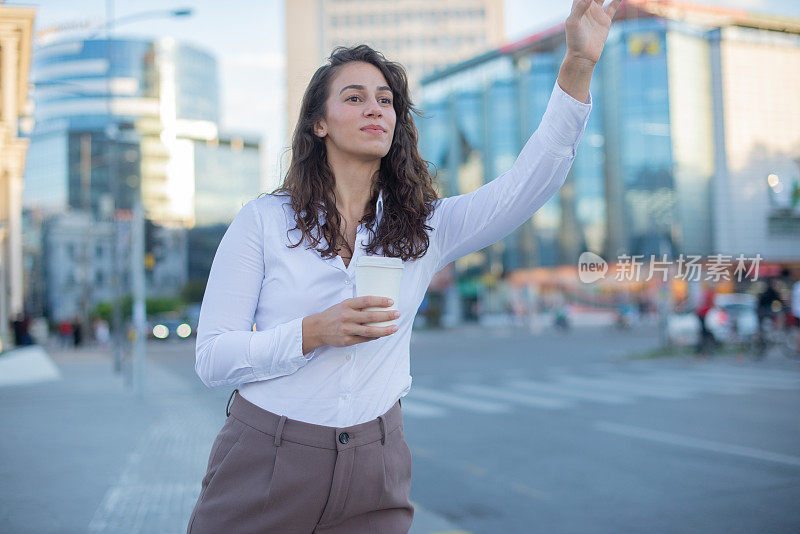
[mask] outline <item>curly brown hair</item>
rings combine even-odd
[[[316,122],[325,116],[331,81],[342,66],[350,62],[364,62],[372,64],[380,70],[392,91],[397,123],[389,152],[382,158],[377,176],[373,181],[367,211],[361,221],[369,228],[371,237],[365,253],[374,255],[381,246],[384,256],[399,257],[405,261],[419,258],[428,251],[430,227],[425,224],[438,198],[427,163],[418,152],[418,133],[411,112],[423,116],[410,99],[407,76],[404,68],[398,63],[387,60],[381,53],[364,44],[350,47],[335,47],[325,64],[314,73],[302,99],[299,118],[292,137],[292,158],[283,184],[270,194],[289,195],[297,224],[292,230],[301,229],[302,236],[299,242],[289,246],[293,249],[307,239],[310,243],[307,248],[320,246],[320,230],[328,244],[327,249],[317,248],[324,258],[335,257],[341,243],[352,255],[353,251],[341,233],[342,219],[336,207],[334,175],[328,164],[324,140],[314,135],[313,129]],[[381,189],[383,193],[383,214],[377,228],[373,228],[376,217],[375,204]],[[325,213],[325,223],[320,229],[317,215],[320,210]]]

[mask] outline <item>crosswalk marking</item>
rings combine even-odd
[[[792,379],[766,378],[754,377],[727,372],[714,370],[696,370],[695,373],[704,376],[708,376],[712,378],[719,378],[733,381],[741,383],[751,384],[771,389],[795,389],[800,387],[800,380]]]
[[[725,394],[741,394],[749,391],[746,387],[726,383],[710,381],[701,377],[694,377],[682,375],[678,376],[673,376],[665,374],[653,375],[637,375],[618,373],[612,373],[608,375],[616,379],[629,379],[641,383],[652,383],[669,386],[675,386],[696,392],[709,391]]]
[[[589,400],[612,404],[628,404],[633,402],[633,398],[609,393],[584,390],[573,386],[551,384],[526,380],[515,380],[507,382],[509,386],[516,388],[544,393]]]
[[[573,376],[562,376],[558,379],[563,382],[578,384],[591,388],[609,389],[618,392],[625,392],[632,393],[644,396],[650,396],[659,398],[678,399],[687,399],[693,397],[686,389],[678,388],[659,387],[650,385],[643,385],[616,380],[606,379],[599,377],[590,378]]]
[[[409,395],[416,399],[420,399],[434,402],[483,413],[501,413],[510,411],[509,405],[472,399],[459,395],[455,395],[423,388],[416,387],[412,389]]]
[[[763,369],[735,367],[728,365],[722,365],[715,368],[722,372],[734,373],[734,374],[743,376],[760,378],[796,381],[800,380],[800,372],[787,370],[782,371]]]
[[[604,431],[647,440],[690,448],[720,453],[740,456],[778,463],[795,467],[800,467],[800,457],[772,452],[748,447],[686,436],[682,435],[605,421],[599,421],[595,423],[595,427]]]
[[[401,409],[404,416],[407,415],[424,418],[445,416],[447,412],[445,409],[421,402],[415,400],[404,396]],[[411,390],[415,392],[416,388]]]
[[[500,384],[480,383],[483,375],[466,373],[458,376],[458,382],[441,389],[415,385],[408,396],[403,399],[403,415],[424,418],[446,417],[454,409],[484,414],[504,413],[522,406],[545,409],[566,409],[575,407],[579,401],[617,405],[634,403],[641,397],[653,397],[661,399],[689,399],[704,393],[740,395],[759,389],[800,389],[800,373],[742,369],[720,364],[699,369],[693,368],[631,366],[627,371],[611,366],[595,369],[595,375],[572,375],[567,367],[549,368],[548,373],[552,381],[526,379],[524,370],[496,373],[495,378]]]
[[[482,395],[508,401],[515,402],[531,406],[543,408],[552,408],[556,409],[570,407],[574,406],[574,403],[562,400],[537,396],[511,391],[507,391],[496,388],[472,384],[456,384],[453,389],[477,395]]]
[[[769,385],[765,386],[765,382],[725,377],[714,374],[702,374],[695,372],[688,373],[674,372],[665,372],[658,375],[668,378],[673,378],[706,385],[710,388],[714,387],[729,388],[733,390],[742,390],[745,392],[760,388],[769,388]],[[780,384],[780,388],[785,387]]]

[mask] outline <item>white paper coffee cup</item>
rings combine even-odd
[[[387,297],[393,300],[393,304],[389,306],[365,307],[364,311],[381,311],[398,310],[403,267],[402,259],[379,256],[359,256],[356,265],[356,296],[374,296]],[[368,326],[388,326],[397,324],[397,319],[370,323],[364,323]]]

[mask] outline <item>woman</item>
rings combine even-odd
[[[305,93],[292,143],[293,158],[282,188],[247,203],[232,221],[214,257],[197,328],[196,372],[208,387],[234,386],[225,423],[212,446],[207,471],[187,530],[192,533],[406,533],[415,512],[410,502],[411,454],[405,439],[399,399],[410,391],[409,344],[413,319],[433,275],[451,261],[498,241],[527,220],[564,182],[591,109],[589,83],[620,0],[603,9],[602,0],[576,1],[566,22],[567,51],[544,118],[510,170],[471,193],[438,200],[427,167],[417,151],[417,137],[404,69],[366,46],[335,49],[328,64],[315,72]],[[387,299],[375,296],[354,297],[354,261],[367,254],[402,258],[404,268],[397,315],[390,311],[365,311],[364,307],[389,306]],[[400,329],[365,325],[396,318]]]

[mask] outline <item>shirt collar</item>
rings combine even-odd
[[[375,226],[377,227],[382,220],[383,208],[383,200],[382,189],[381,189],[378,196],[375,207]],[[320,209],[318,211],[318,218],[320,226],[322,226],[326,220],[325,217],[324,210]]]

